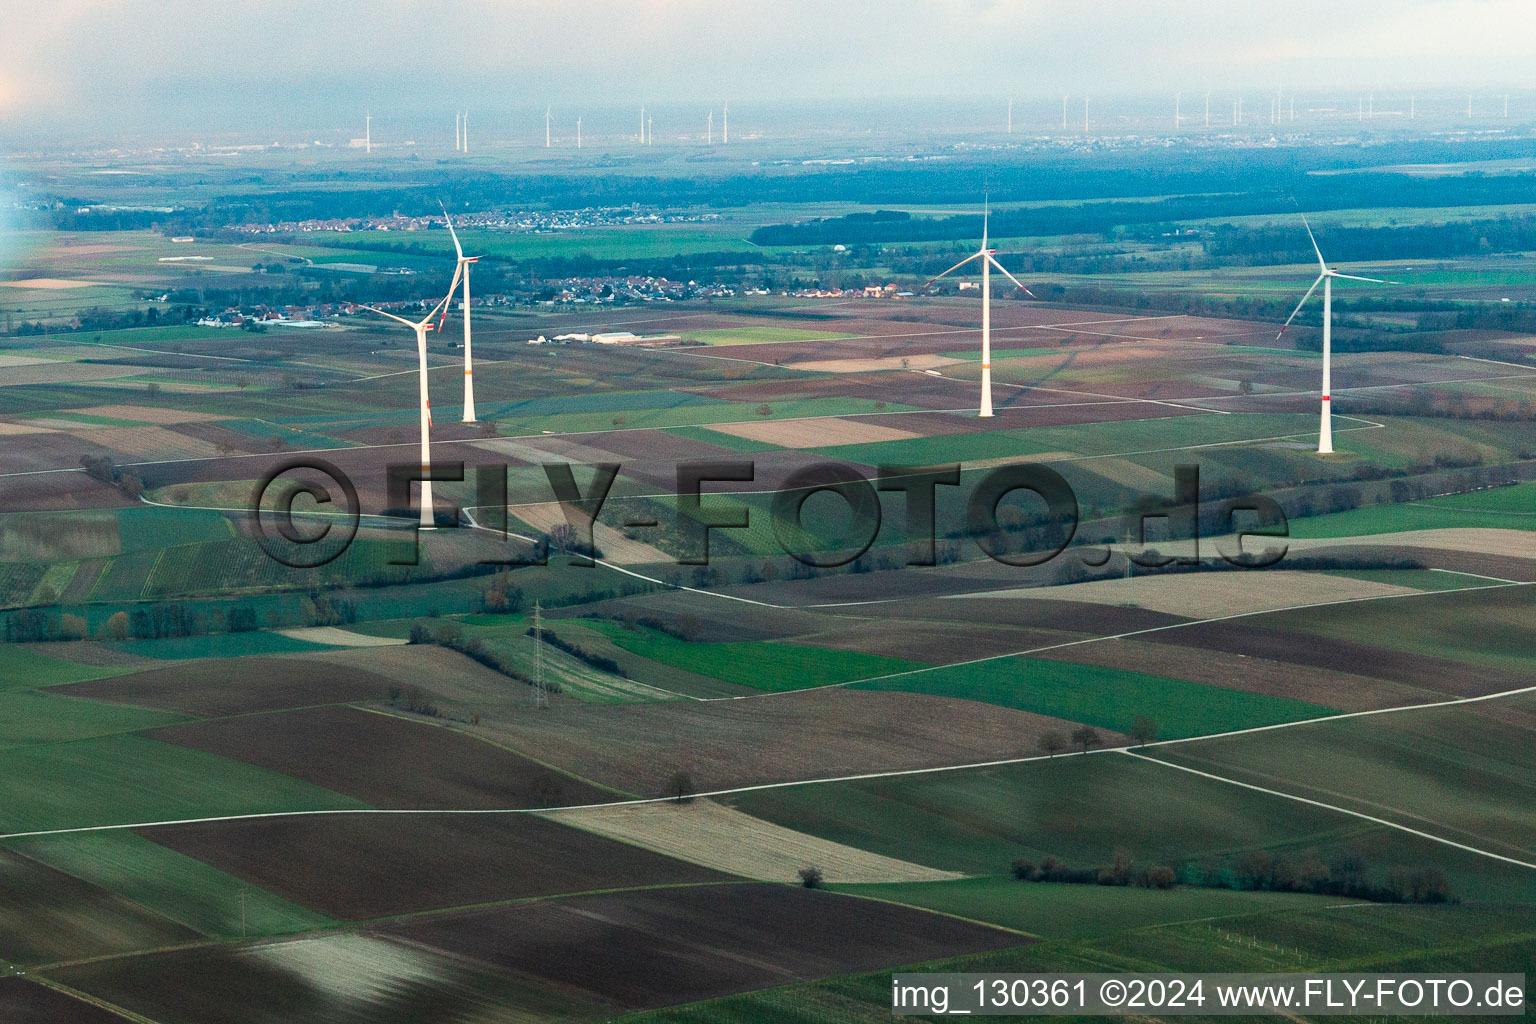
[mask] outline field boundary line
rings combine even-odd
[[[429,815],[467,816],[531,814],[535,816],[555,812],[646,805],[676,801],[672,795],[556,807],[510,808],[333,808],[220,815],[195,818],[85,826],[6,833],[0,833],[0,842],[35,837],[249,820],[370,814],[414,816]],[[1195,771],[1155,758],[1132,754],[1129,745],[1049,754],[1039,754],[977,762],[891,770],[809,779],[781,781],[690,793],[688,799],[718,798],[776,789],[1000,767],[1065,758],[1122,753],[1189,771]],[[1166,746],[1350,718],[1427,709],[1485,701],[1536,692],[1535,685],[1514,690],[1446,701],[1344,713],[1219,733],[1159,741],[1137,746]],[[1240,787],[1249,784],[1222,779]],[[1337,808],[1349,814],[1358,813]],[[1536,864],[1525,864],[1535,870]]]
[[[1110,640],[1126,639],[1173,630],[1264,615],[1374,601],[1409,598],[1474,591],[1485,591],[1509,587],[1536,586],[1536,582],[1513,581],[1508,583],[1489,586],[1469,586],[1437,591],[1415,591],[1407,593],[1382,594],[1305,603],[1291,606],[1235,613],[1223,616],[1170,623],[1117,634],[1089,637],[1013,652],[1009,652],[941,665],[933,665],[854,680],[795,690],[775,691],[718,698],[699,698],[703,700],[733,700],[752,699],[838,687],[850,687],[923,673],[981,664]],[[947,595],[939,599],[948,600],[989,593],[989,591],[977,591],[970,594]],[[1352,715],[1382,713],[1390,708],[1372,711],[1348,713]],[[1489,696],[1506,696],[1528,691],[1518,690]],[[1262,729],[1283,727],[1279,725],[1256,727]],[[1461,700],[1487,699],[1483,698],[1466,698]]]
[[[1520,582],[1497,577],[1457,570],[1453,570],[1434,567],[1430,567],[1429,571],[1464,576],[1492,581],[1505,584],[1516,584]]]
[[[75,1000],[95,1007],[105,1012],[137,1024],[160,1024],[160,1022],[85,992],[66,985],[36,973],[24,975],[35,983],[65,995]]]
[[[1118,752],[1135,759],[1160,765],[1212,780],[1351,816],[1488,858],[1535,870],[1536,864],[1478,848],[1382,818],[1310,798],[1244,782],[1146,755],[1138,754],[1128,748],[1119,748]]]

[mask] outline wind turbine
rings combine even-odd
[[[994,416],[991,389],[990,356],[990,269],[994,267],[1032,298],[1037,298],[994,258],[995,250],[988,246],[989,202],[988,208],[984,213],[983,236],[979,250],[932,279],[923,286],[923,291],[938,280],[959,269],[973,260],[981,259],[982,281],[982,372],[979,417],[988,418]]]
[[[551,107],[547,107],[546,112],[546,148],[551,148]]]
[[[1301,215],[1319,263],[1320,273],[1286,321],[1277,335],[1277,342],[1319,285],[1323,284],[1323,332],[1322,351],[1323,367],[1322,371],[1319,454],[1329,454],[1333,453],[1331,425],[1331,281],[1336,278],[1374,283],[1395,284],[1394,282],[1338,273],[1327,266],[1304,215]]]
[[[470,289],[470,275],[471,265],[478,261],[479,257],[465,257],[445,206],[440,202],[443,213],[455,247],[457,258],[455,280],[462,271],[463,280],[464,368],[464,397],[462,421],[466,423],[476,422],[473,386],[473,374],[471,335]]]
[[[431,483],[426,477],[430,476],[430,432],[431,418],[428,391],[428,370],[426,358],[426,332],[434,329],[432,322],[441,311],[446,317],[446,308],[458,283],[460,268],[456,268],[448,293],[421,321],[415,322],[370,306],[361,307],[385,316],[413,329],[416,335],[419,367],[420,455],[423,478],[420,482],[420,503],[419,524],[421,528],[431,529],[435,527]]]

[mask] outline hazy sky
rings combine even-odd
[[[1258,89],[1525,88],[1536,84],[1536,4],[1526,0],[1293,0],[1289,3],[1106,0],[1071,3],[1042,0],[659,0],[517,0],[436,0],[0,0],[0,31],[8,42],[0,77],[0,117],[13,128],[92,123],[134,128],[229,120],[280,125],[288,115],[305,122],[350,107],[425,110],[464,104],[503,108],[557,103],[620,106],[642,101],[715,103],[923,97],[1109,95],[1155,90]]]

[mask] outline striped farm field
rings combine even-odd
[[[1157,724],[1159,738],[1192,736],[1317,717],[1336,710],[1309,703],[1124,670],[1012,656],[975,663],[927,668],[921,671],[853,684],[854,689],[892,690],[976,700],[1124,732],[1137,716],[1146,715]]]
[[[784,828],[706,799],[683,803],[670,802],[632,806],[588,808],[549,812],[547,816],[558,822],[735,875],[769,881],[794,882],[800,869],[815,864],[828,882],[934,882],[961,877],[955,873],[942,871],[868,852]]]
[[[862,653],[763,641],[712,643],[693,643],[644,627],[632,629],[610,622],[586,623],[605,634],[618,646],[652,660],[711,677],[767,691],[791,690],[850,681],[887,673],[927,667],[916,662]]]

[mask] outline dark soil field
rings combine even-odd
[[[246,657],[235,661],[188,661],[146,671],[49,689],[75,696],[174,711],[198,717],[214,717],[354,701],[386,700],[393,684],[387,678],[362,669],[291,658]]]
[[[529,815],[382,815],[364,814],[236,821],[159,827],[140,832],[151,839],[339,920],[360,920],[440,908],[625,887],[724,881],[731,876]]]
[[[860,621],[840,616],[841,621],[832,620],[825,632],[794,638],[791,642],[941,664],[1015,652],[1072,639],[1072,635],[1040,630],[1031,630],[949,621],[923,622],[909,620],[893,621],[877,618]]]
[[[861,900],[803,888],[765,884],[741,884],[582,896],[419,919],[392,926],[385,932],[459,956],[536,977],[631,1009],[667,1005],[797,981],[1026,944],[1021,935],[887,903]]]
[[[1366,666],[1351,664],[1343,667],[1354,671],[1339,671],[1251,656],[1236,657],[1195,647],[1153,642],[1149,640],[1120,639],[1075,646],[1041,654],[1040,658],[1143,672],[1286,698],[1352,711],[1430,702],[1444,697],[1440,692],[1369,677]]]
[[[1033,754],[1040,734],[1050,729],[1071,731],[1066,723],[1029,713],[945,697],[828,688],[735,700],[614,706],[564,705],[547,712],[515,707],[484,720],[482,730],[525,754],[595,781],[643,796],[661,796],[674,771],[687,771],[698,791],[774,782],[1005,759]]]
[[[82,472],[47,472],[36,475],[0,478],[0,506],[9,511],[70,510],[123,507],[134,503],[119,489],[91,478]],[[64,462],[63,469],[78,464],[78,454],[73,462]],[[79,454],[91,454],[90,447],[85,447]]]
[[[1292,633],[1253,626],[1216,622],[1193,625],[1183,629],[1147,635],[1149,641],[1190,647],[1212,652],[1213,657],[1237,655],[1246,658],[1260,658],[1323,669],[1346,665],[1361,674],[1448,696],[1470,696],[1530,686],[1530,677],[1515,671],[1479,666],[1309,634]]]
[[[467,1021],[529,1021],[572,1022],[603,1017],[615,1008],[582,1001],[570,993],[539,991],[529,980],[506,977],[485,968],[373,936],[345,934],[252,945],[199,947],[77,965],[55,972],[61,981],[161,1024],[462,1024]]]
[[[383,807],[498,808],[552,806],[601,802],[614,796],[497,747],[424,720],[408,721],[386,714],[345,707],[328,707],[248,716],[169,727],[147,733],[154,738],[268,768]]]
[[[101,888],[7,850],[0,850],[0,958],[7,962],[28,965],[114,954],[139,948],[195,940],[198,933]],[[15,1018],[2,1017],[8,1023]]]
[[[38,983],[19,977],[0,978],[0,1019],[10,1024],[123,1024],[121,1016]]]
[[[881,605],[878,611],[882,617],[903,619],[952,620],[974,623],[991,623],[1095,635],[1113,635],[1189,621],[1181,617],[1146,609],[1047,599],[1029,600],[1027,608],[1018,607],[1022,603],[990,598],[952,598],[939,600],[900,600]]]

